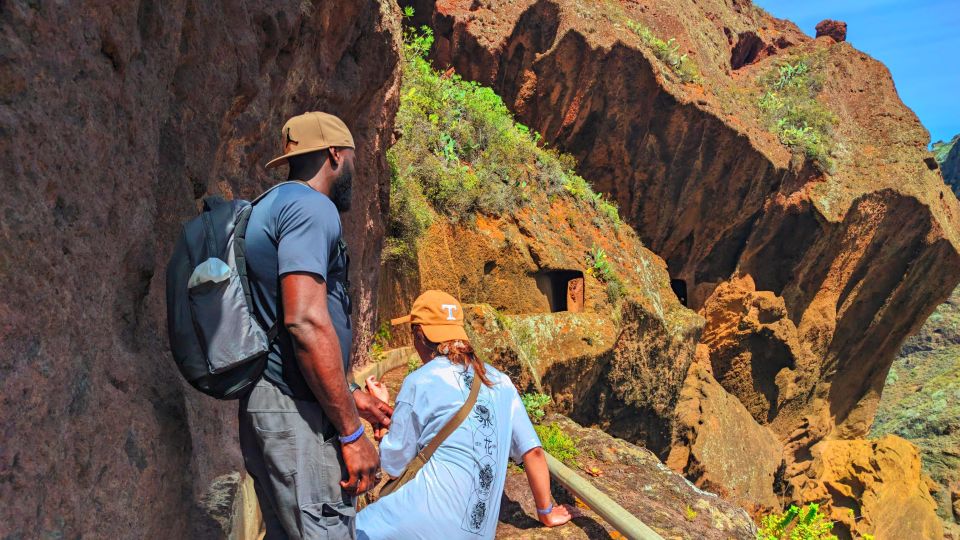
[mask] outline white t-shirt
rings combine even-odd
[[[440,539],[444,540],[494,538],[509,456],[519,463],[526,452],[541,445],[515,387],[506,375],[486,364],[486,372],[493,387],[481,386],[476,404],[468,417],[441,445],[416,477],[393,493],[362,510],[356,520],[358,538],[362,540],[399,539]],[[406,377],[398,394],[390,431],[380,444],[381,466],[391,476],[399,476],[418,451],[424,448],[467,400],[472,382],[473,369],[451,363],[446,357],[437,357]]]

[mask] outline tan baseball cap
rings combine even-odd
[[[406,323],[416,324],[420,325],[427,339],[434,343],[440,343],[453,340],[470,341],[464,329],[463,309],[460,303],[452,296],[439,290],[428,290],[420,295],[414,302],[409,315],[391,320],[393,326]]]
[[[333,147],[342,147],[355,148],[354,140],[349,130],[342,120],[335,116],[324,112],[312,111],[291,118],[286,122],[281,131],[281,142],[284,154],[266,163],[266,168],[272,168],[286,163],[288,158]]]

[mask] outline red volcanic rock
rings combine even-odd
[[[842,42],[846,40],[847,25],[845,22],[841,21],[826,19],[817,24],[815,28],[816,32],[816,37],[827,36],[831,37],[836,42]]]
[[[397,103],[398,11],[391,1],[337,1],[314,5],[297,1],[169,2],[143,0],[91,3],[3,3],[0,19],[0,157],[0,350],[0,538],[222,538],[220,527],[199,505],[224,507],[237,483],[210,484],[217,477],[242,469],[236,438],[236,403],[219,403],[183,386],[167,350],[163,270],[182,221],[196,215],[199,199],[210,192],[250,198],[281,177],[267,173],[262,165],[279,151],[278,132],[287,116],[315,108],[340,114],[355,134],[358,157],[354,209],[344,221],[351,250],[359,344],[373,314],[383,214],[389,185],[384,151]]]
[[[775,477],[782,464],[782,445],[769,427],[759,425],[736,397],[730,394],[711,376],[708,363],[700,362],[691,365],[677,407],[674,443],[666,464],[672,469],[683,474],[699,487],[719,494],[754,512],[780,511],[780,502],[774,491]],[[701,345],[704,357],[708,351]]]
[[[671,278],[684,283],[690,307],[702,311],[721,283],[750,276],[762,303],[779,302],[772,321],[757,319],[756,332],[777,327],[774,339],[762,333],[751,339],[734,326],[706,327],[724,345],[723,332],[735,333],[745,355],[768,358],[780,341],[816,364],[792,371],[797,380],[772,382],[810,391],[797,393],[788,409],[778,408],[766,419],[782,438],[803,425],[810,434],[856,437],[867,433],[886,374],[901,344],[960,281],[960,207],[954,197],[940,197],[945,189],[938,175],[924,164],[928,134],[910,110],[899,101],[887,68],[846,44],[829,47],[804,35],[791,23],[773,18],[747,4],[685,0],[585,4],[571,0],[492,1],[473,11],[469,0],[415,1],[415,23],[429,23],[436,31],[435,60],[439,67],[454,66],[461,75],[493,86],[524,123],[542,134],[547,142],[578,157],[578,173],[615,199],[648,248],[667,261]],[[836,167],[825,173],[801,155],[793,155],[759,120],[750,91],[762,92],[759,74],[773,68],[785,49],[774,48],[772,57],[752,53],[768,47],[748,43],[734,56],[738,36],[754,32],[765,43],[781,43],[790,54],[822,56],[823,88],[816,99],[838,116]],[[703,82],[682,83],[628,25],[643,24],[663,40],[671,39],[697,68]],[[717,374],[720,383],[737,396],[750,383]],[[743,310],[755,309],[753,300],[740,303]],[[756,417],[758,402],[745,405]],[[778,420],[778,410],[789,410],[789,416]]]
[[[887,435],[877,440],[824,440],[812,448],[812,462],[805,474],[790,480],[788,491],[800,503],[816,502],[827,505],[824,511],[835,524],[833,532],[842,538],[858,538],[868,533],[878,538],[910,538],[936,540],[943,538],[943,526],[936,513],[936,504],[930,493],[929,485],[922,474],[919,452],[910,442],[894,435]]]

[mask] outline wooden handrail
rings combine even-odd
[[[569,491],[577,497],[621,534],[632,540],[664,540],[661,536],[602,492],[581,476],[545,451],[548,468],[552,477]]]
[[[548,468],[552,477],[620,533],[631,540],[664,540],[661,536],[577,473],[545,451]],[[353,372],[354,381],[364,387],[366,377],[373,375],[379,379],[387,372],[407,365],[409,358],[416,353],[412,347],[403,347],[387,351],[383,360],[363,366]]]

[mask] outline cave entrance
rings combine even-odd
[[[560,312],[564,311],[577,312],[583,311],[584,303],[584,281],[582,272],[571,270],[550,270],[537,273],[535,277],[538,289],[547,297],[551,312]]]
[[[671,279],[670,284],[673,291],[679,300],[682,305],[686,307],[688,306],[687,295],[687,286],[685,280],[679,279]]]

